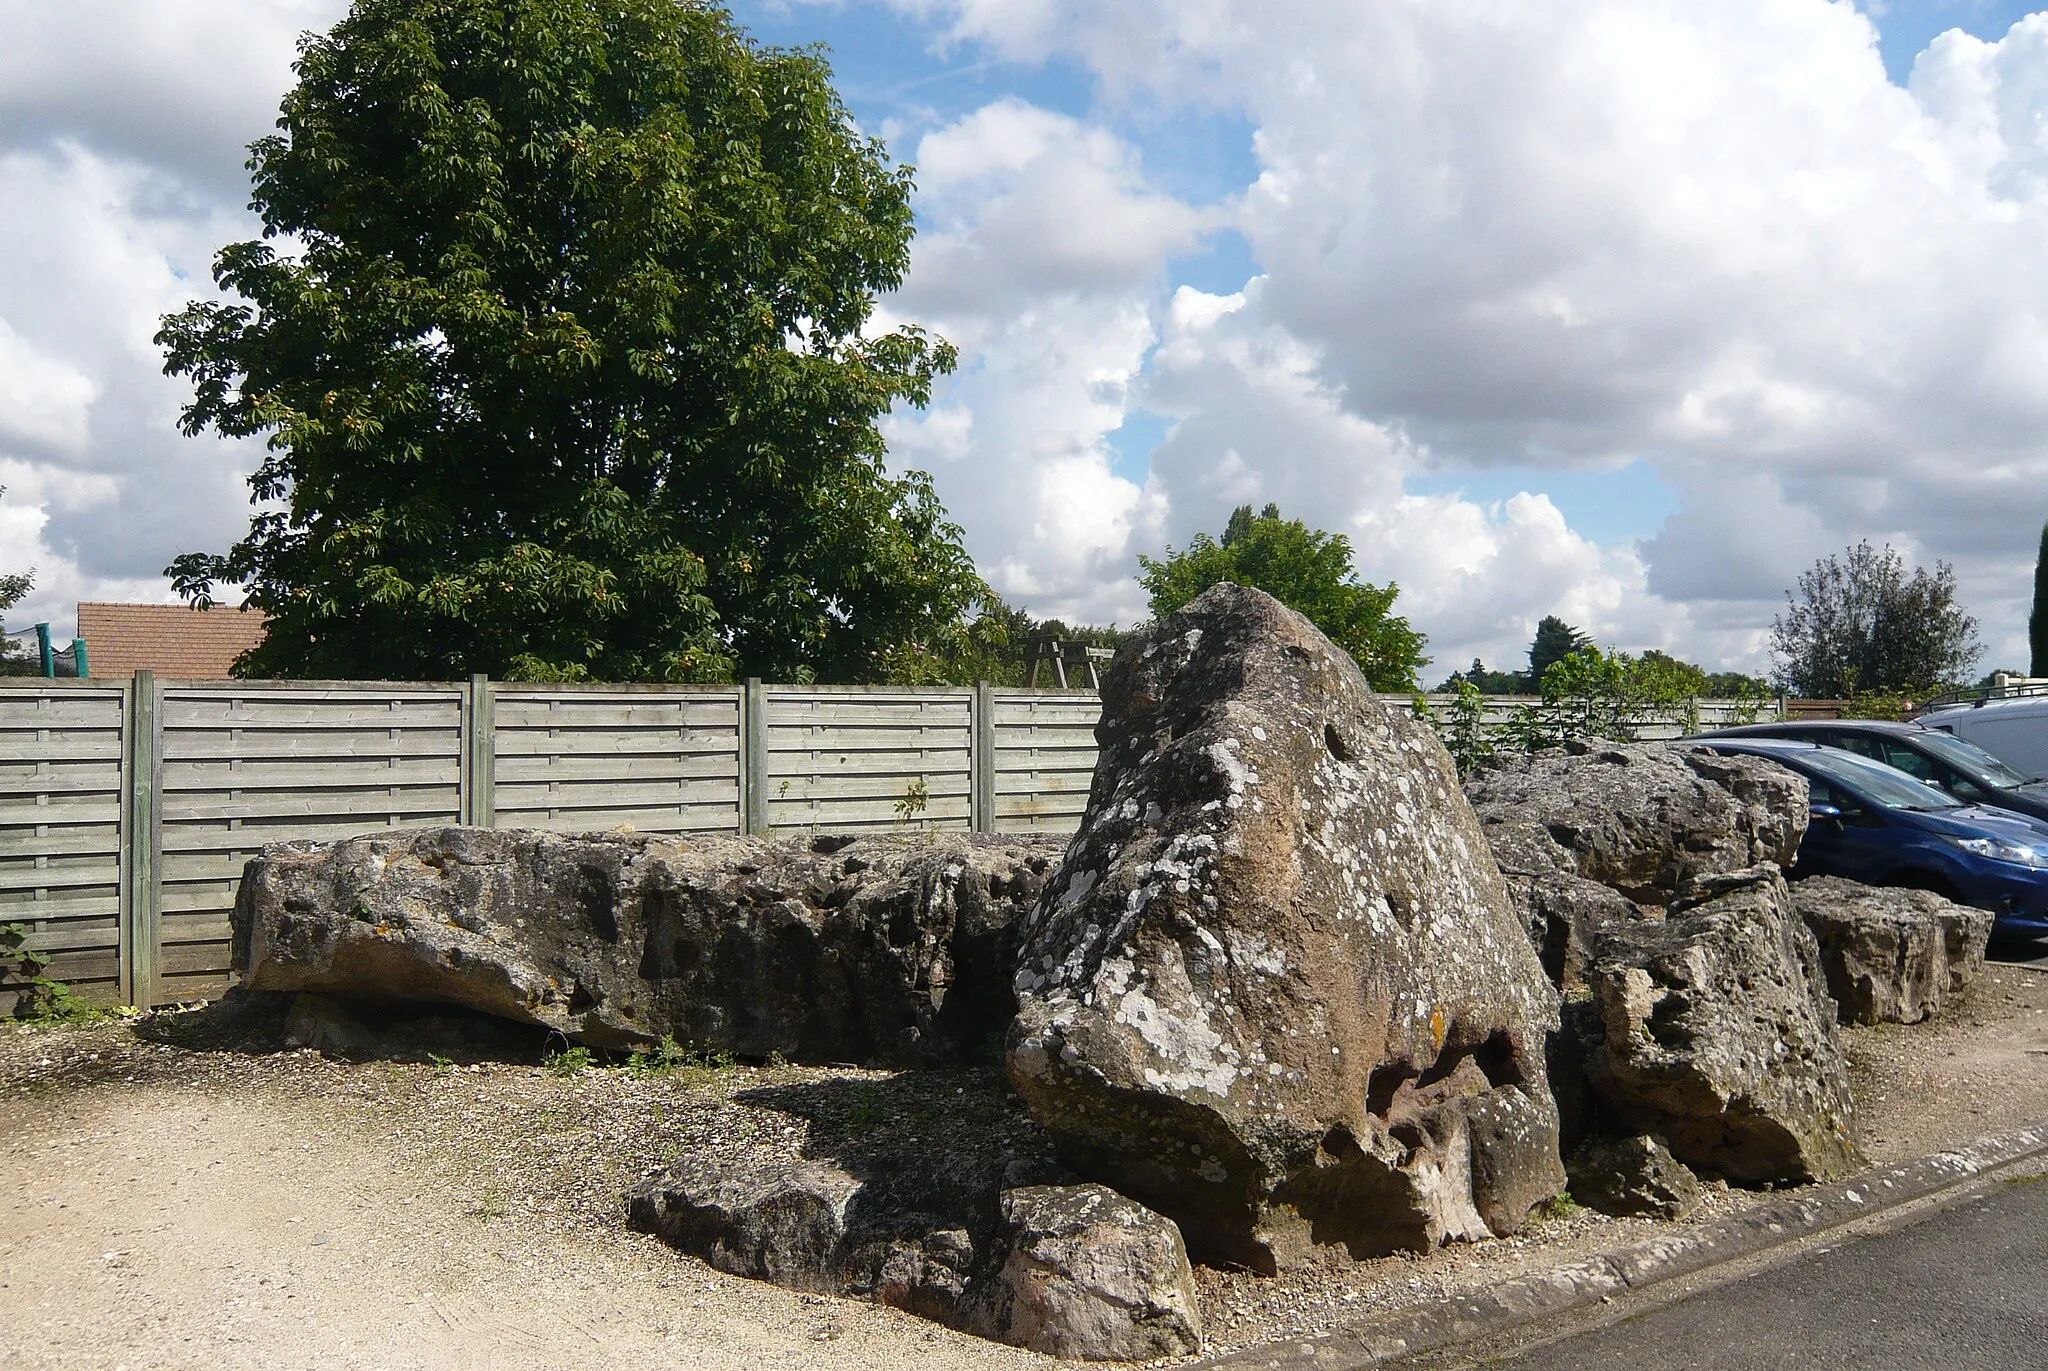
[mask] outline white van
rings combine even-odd
[[[2025,694],[2006,698],[1993,698],[1940,707],[1917,716],[1916,722],[1973,743],[2034,780],[2048,777],[2048,694]]]

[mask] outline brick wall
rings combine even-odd
[[[235,659],[263,638],[264,615],[223,605],[201,612],[182,605],[98,602],[81,602],[78,606],[78,636],[86,641],[91,676],[98,678],[120,678],[147,667],[165,678],[199,680],[226,678]]]

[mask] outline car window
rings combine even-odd
[[[1842,798],[1824,782],[1816,779],[1809,779],[1810,805],[1827,805],[1843,809]]]
[[[1919,811],[1958,808],[1961,802],[1887,765],[1840,750],[1824,748],[1800,755],[1800,761],[1836,784],[1833,788],[1859,795],[1883,808]]]
[[[1866,734],[1841,732],[1814,739],[1827,745],[1836,746],[1873,760],[1886,761],[1879,749],[1877,740]]]
[[[2026,784],[2027,778],[2021,773],[1978,746],[1945,733],[1929,729],[1914,734],[1916,743],[1981,785],[1997,789],[2008,789]]]
[[[1935,763],[1927,757],[1890,739],[1876,740],[1879,744],[1878,759],[1923,781],[1932,780],[1940,781],[1946,778],[1939,774]]]

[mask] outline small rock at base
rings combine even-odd
[[[981,1321],[988,1335],[1051,1357],[1091,1360],[1143,1360],[1196,1353],[1201,1343],[1201,1328],[1191,1268],[1178,1227],[1172,1221],[1100,1185],[1026,1187],[1007,1190],[1001,1196],[1002,1223],[1009,1255],[991,1283]]]
[[[1587,1207],[1615,1217],[1683,1218],[1698,1206],[1703,1192],[1696,1176],[1654,1135],[1640,1135],[1624,1139],[1592,1142],[1565,1161],[1573,1200]]]

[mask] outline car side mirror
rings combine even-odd
[[[1837,806],[1825,803],[1815,803],[1810,806],[1810,816],[1812,820],[1840,820],[1843,816],[1843,811]]]

